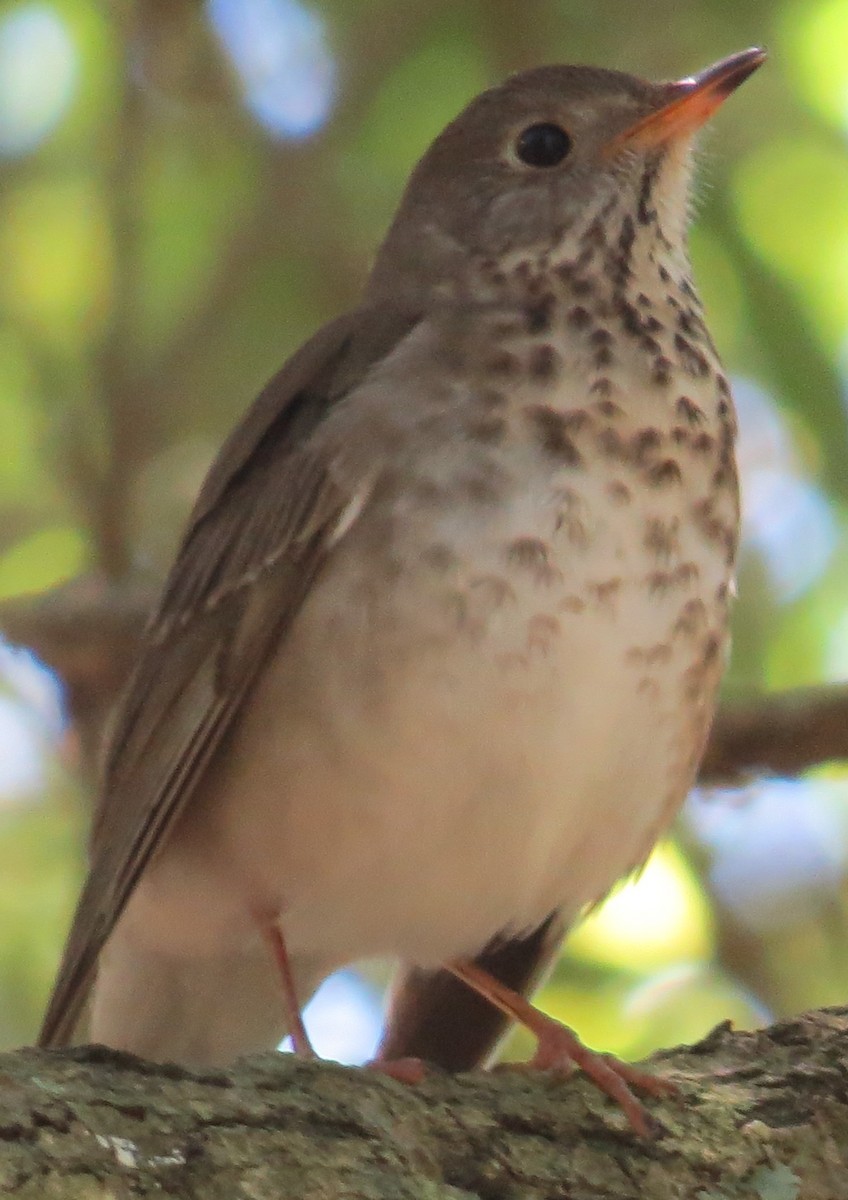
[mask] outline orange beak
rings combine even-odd
[[[645,149],[661,145],[675,138],[691,135],[705,123],[731,93],[766,60],[766,52],[761,48],[753,48],[738,53],[720,61],[696,75],[668,85],[670,98],[665,104],[616,136],[609,147],[614,151],[630,146]]]

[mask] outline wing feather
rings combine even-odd
[[[62,1045],[72,1038],[95,974],[98,957],[139,880],[187,804],[275,645],[280,641],[339,536],[354,504],[361,511],[360,480],[351,488],[340,485],[314,448],[314,435],[333,408],[415,324],[414,316],[371,309],[337,319],[302,347],[271,382],[228,440],[206,479],[140,653],[111,734],[91,836],[90,865],[39,1038],[40,1045]]]

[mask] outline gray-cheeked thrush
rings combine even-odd
[[[231,435],[205,480],[113,728],[91,840],[90,867],[41,1034],[44,1046],[70,1040],[89,1001],[91,1039],[149,1057],[207,1065],[275,1046],[288,1029],[301,1053],[311,1052],[298,1012],[320,981],[341,964],[379,954],[406,964],[382,1054],[384,1069],[413,1078],[418,1047],[439,1059],[439,1022],[445,1022],[446,1060],[466,1067],[486,1056],[506,1016],[520,1019],[539,1036],[538,1067],[580,1063],[644,1131],[648,1120],[630,1085],[652,1087],[648,1075],[593,1055],[523,998],[556,948],[559,930],[644,860],[690,788],[708,729],[723,661],[738,528],[733,402],[691,279],[686,246],[692,136],[765,55],[749,49],[681,82],[654,84],[607,69],[551,65],[520,74],[479,96],[433,143],[414,171],[357,309],[327,324],[285,364]],[[456,1027],[472,988],[497,1014],[464,1042]]]

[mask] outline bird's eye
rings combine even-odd
[[[572,141],[568,133],[557,124],[550,122],[542,122],[527,127],[518,137],[515,146],[515,152],[519,160],[526,165],[539,168],[549,168],[557,165],[565,159],[571,149]]]

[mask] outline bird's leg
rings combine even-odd
[[[262,922],[262,931],[273,957],[280,976],[287,1027],[291,1038],[295,1054],[301,1058],[313,1060],[319,1058],[311,1043],[304,1024],[294,982],[294,978],[283,935],[277,923]]]
[[[295,1053],[301,1058],[315,1060],[319,1058],[312,1045],[303,1022],[292,970],[282,932],[277,922],[261,922],[262,931],[276,964],[280,977],[287,1025]],[[423,1062],[418,1058],[404,1057],[387,1060],[375,1060],[368,1064],[369,1068],[389,1076],[403,1083],[414,1084],[420,1082],[426,1072]]]
[[[633,1129],[643,1137],[651,1134],[647,1111],[631,1089],[635,1087],[656,1096],[672,1094],[678,1090],[670,1082],[617,1059],[610,1055],[597,1053],[584,1046],[574,1032],[561,1023],[537,1010],[523,996],[509,988],[472,962],[462,960],[447,964],[447,969],[507,1015],[525,1026],[538,1040],[536,1052],[526,1066],[531,1069],[569,1071],[579,1066],[598,1088],[616,1102],[626,1114]]]

